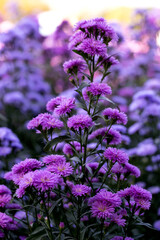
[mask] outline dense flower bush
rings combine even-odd
[[[0,220],[1,234],[5,239],[16,239],[17,235],[21,239],[74,239],[78,240],[87,239],[122,239],[129,240],[141,238],[141,226],[151,226],[142,221],[144,212],[150,208],[152,196],[150,192],[137,185],[132,184],[133,180],[141,175],[139,168],[130,163],[128,155],[120,146],[123,139],[120,132],[125,133],[125,129],[123,125],[127,124],[127,116],[108,98],[113,92],[107,81],[111,66],[117,63],[116,59],[107,52],[109,44],[115,44],[118,38],[113,28],[102,18],[88,20],[82,20],[76,24],[69,46],[80,57],[64,63],[64,70],[68,73],[70,81],[73,85],[77,94],[77,98],[60,96],[52,99],[45,105],[48,112],[42,113],[30,120],[27,126],[29,130],[34,128],[37,134],[42,137],[45,145],[43,155],[35,158],[28,158],[14,165],[10,171],[3,176],[15,191],[12,199],[10,190],[2,185],[0,190],[1,204],[1,216]],[[113,104],[108,107],[108,103]]]

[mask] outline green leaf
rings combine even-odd
[[[83,57],[85,60],[88,56],[88,54],[81,52],[83,51],[74,50],[72,51],[79,55]]]
[[[87,230],[88,230],[88,228],[92,227],[97,225],[97,222],[96,224],[92,224],[88,226],[85,228],[84,229],[81,233],[80,240],[85,240],[87,238],[84,238]]]
[[[44,148],[44,152],[45,150],[46,152],[50,150],[53,146],[59,143],[64,141],[69,142],[74,140],[69,137],[70,136],[62,135],[64,136],[60,136],[55,138],[47,143]]]
[[[45,228],[43,227],[39,227],[37,228],[36,228],[26,240],[42,240],[42,237],[48,236],[47,235],[45,231]]]
[[[7,118],[3,115],[0,113],[0,120],[7,122]]]
[[[90,83],[84,82],[82,82],[79,87],[79,88],[74,91],[81,92],[82,90],[82,89],[90,85],[88,84]]]
[[[60,202],[61,202],[63,198],[61,198],[57,200],[52,206],[49,210],[49,216],[51,214],[54,209],[59,203]]]
[[[104,96],[101,96],[100,99],[105,100],[111,103],[118,108],[119,112],[120,110],[119,108],[118,105],[108,98]]]

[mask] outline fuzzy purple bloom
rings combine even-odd
[[[85,61],[81,59],[75,59],[67,61],[63,64],[64,70],[65,72],[69,74],[78,74],[76,73],[81,72],[85,70],[87,66],[86,65]]]
[[[89,200],[89,205],[91,205],[91,210],[92,214],[94,217],[103,218],[111,217],[115,210],[115,208],[120,206],[121,205],[121,201],[120,197],[116,194],[110,192],[105,189],[101,189],[99,193],[97,193],[93,198],[92,196]]]
[[[92,120],[90,116],[86,114],[78,114],[80,115],[75,115],[69,118],[67,122],[67,126],[70,128],[73,128],[75,130],[79,130],[79,128],[82,129],[91,127],[93,124]]]
[[[0,195],[6,194],[11,195],[12,193],[10,189],[6,186],[4,185],[0,185]]]
[[[38,116],[34,118],[30,121],[29,122],[27,126],[28,129],[42,128],[44,130],[48,130],[53,128],[57,128],[59,129],[63,127],[63,122],[58,119],[57,119],[53,116],[50,114],[46,113],[42,113],[38,115]]]
[[[127,163],[129,159],[127,154],[122,150],[110,147],[109,148],[105,150],[104,155],[105,158],[108,159],[114,163],[117,162],[121,164]]]
[[[87,87],[86,91],[90,93],[95,96],[100,95],[110,95],[112,92],[110,85],[109,87],[108,84],[104,83],[92,82],[94,83],[91,83],[89,87]]]
[[[125,113],[121,112],[120,113],[118,109],[107,108],[107,110],[106,108],[103,112],[103,114],[106,118],[113,119],[116,123],[121,124],[122,124],[126,125],[127,121],[127,117]]]
[[[66,160],[65,156],[61,155],[56,155],[50,154],[52,155],[48,155],[44,157],[43,156],[43,161],[42,159],[43,163],[48,164],[58,163],[62,163],[66,161]]]
[[[75,106],[75,98],[73,98],[59,97],[51,99],[47,104],[46,107],[47,110],[56,114],[60,116],[71,112],[71,111]]]
[[[20,198],[25,194],[25,190],[29,187],[33,185],[33,182],[34,172],[29,172],[27,173],[26,173],[20,181],[19,183],[19,187],[16,191],[16,194],[18,198]]]
[[[0,212],[0,227],[4,229],[7,229],[8,225],[8,224],[13,222],[12,218],[7,215],[4,213]]]
[[[94,56],[96,55],[103,56],[106,54],[107,50],[106,45],[100,41],[98,40],[93,39],[95,38],[86,38],[88,39],[84,39],[82,43],[79,44],[76,48],[76,50],[81,51],[89,55]]]
[[[12,169],[13,174],[24,174],[28,172],[42,167],[43,165],[44,164],[36,159],[28,158],[26,159],[23,161],[22,161],[19,163],[13,166]]]
[[[58,174],[63,177],[66,177],[72,174],[73,172],[73,167],[69,164],[71,163],[65,162],[56,162],[58,163],[54,163],[48,166],[47,165],[47,169],[51,172],[56,173],[54,174]]]
[[[36,170],[34,174],[33,184],[36,189],[37,187],[37,189],[42,191],[43,192],[48,191],[46,190],[50,190],[56,187],[57,187],[58,184],[60,180],[60,176],[57,174],[52,173],[47,170]]]
[[[73,188],[71,190],[73,195],[77,197],[80,196],[85,196],[86,194],[90,194],[91,190],[91,189],[92,188],[85,185],[81,184],[77,184],[71,187]]]

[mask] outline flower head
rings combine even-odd
[[[110,147],[109,148],[105,150],[104,155],[106,159],[108,159],[114,163],[117,162],[121,164],[123,163],[123,164],[128,162],[129,159],[127,154],[122,150]]]
[[[116,123],[120,124],[124,124],[124,126],[127,122],[127,117],[125,113],[121,112],[118,111],[120,110],[116,109],[108,108],[104,110],[103,113],[104,116],[110,119],[113,119]]]
[[[50,190],[56,187],[57,187],[58,184],[60,180],[60,176],[57,174],[52,173],[47,170],[39,170],[35,171],[33,180],[33,184],[35,188],[44,192],[47,190]]]
[[[48,155],[42,158],[44,159],[42,160],[43,162],[44,163],[48,165],[49,164],[58,163],[62,163],[66,161],[66,160],[65,156],[61,155],[56,155],[50,154],[52,155]]]
[[[34,118],[30,121],[29,122],[27,126],[28,129],[41,128],[44,130],[47,130],[57,128],[59,129],[63,127],[63,122],[56,118],[52,115],[47,113],[42,113],[40,114],[36,117]]]
[[[0,227],[4,229],[7,228],[8,224],[13,222],[12,218],[7,215],[4,213],[0,212]]]
[[[83,196],[87,194],[90,194],[91,190],[91,188],[85,185],[81,184],[77,184],[73,186],[71,190],[73,195],[77,197],[79,196]]]
[[[86,68],[87,67],[85,62],[83,61],[85,60],[79,59],[73,59],[75,60],[70,60],[66,62],[63,64],[64,70],[66,73],[71,74],[78,74],[76,73],[81,72],[85,70]]]
[[[61,175],[62,177],[66,177],[72,174],[73,170],[73,167],[69,164],[71,163],[65,162],[56,162],[58,163],[54,163],[48,166],[47,169],[51,172]]]
[[[56,114],[60,116],[71,112],[71,111],[75,106],[75,98],[58,97],[56,98],[54,98],[49,101],[46,106],[47,110]]]
[[[93,39],[95,38],[87,38],[83,40],[84,41],[80,43],[76,48],[76,50],[81,51],[89,55],[93,56],[97,55],[100,56],[104,56],[106,54],[107,50],[106,45],[100,41],[98,40]]]
[[[73,128],[75,130],[79,130],[79,128],[82,129],[91,127],[93,124],[92,120],[90,116],[86,114],[78,114],[80,115],[75,115],[69,118],[67,124],[67,125],[69,128]]]
[[[28,172],[42,167],[43,165],[44,164],[36,159],[28,158],[26,159],[23,161],[22,161],[19,163],[13,166],[12,169],[13,174],[24,174]]]
[[[109,87],[108,84],[104,83],[92,82],[94,83],[91,83],[89,87],[88,86],[86,91],[89,93],[90,93],[95,96],[100,95],[110,95],[112,93],[110,85]]]

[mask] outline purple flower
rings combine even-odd
[[[86,194],[90,194],[91,190],[91,188],[85,185],[81,184],[77,184],[71,187],[73,188],[71,190],[73,195],[77,197],[80,196],[85,196]]]
[[[56,174],[52,173],[47,170],[36,170],[34,174],[33,184],[37,189],[42,191],[44,192],[48,190],[50,190],[56,187],[57,187],[58,184],[60,180],[60,176]]]
[[[160,220],[156,220],[158,221],[155,221],[153,225],[156,230],[160,231]]]
[[[75,59],[67,61],[63,64],[64,70],[65,72],[69,74],[78,74],[76,73],[81,72],[85,70],[87,66],[86,65],[85,61],[81,59]]]
[[[133,204],[136,203],[137,207],[139,207],[145,210],[145,209],[149,209],[150,207],[150,202],[152,198],[152,194],[148,191],[144,189],[137,185],[131,185],[131,186],[123,190],[120,190],[118,193],[119,196],[128,199],[128,197],[134,200]]]
[[[138,178],[139,177],[141,173],[139,168],[129,163],[126,163],[124,166],[124,172],[128,174],[133,175]]]
[[[27,126],[28,129],[32,129],[41,127],[44,130],[48,130],[53,128],[57,128],[59,129],[63,127],[63,122],[58,119],[57,119],[53,116],[50,114],[46,113],[42,113],[40,114],[36,117],[34,118],[30,121],[29,122]]]
[[[22,161],[19,163],[13,166],[12,169],[13,174],[24,174],[30,171],[34,170],[38,168],[41,168],[43,165],[44,164],[36,159],[28,158],[26,159],[23,161]]]
[[[107,110],[106,108],[103,112],[103,114],[106,118],[113,119],[116,123],[121,124],[122,124],[126,125],[127,121],[127,117],[125,113],[121,112],[120,113],[118,109],[107,108]]]
[[[46,107],[48,111],[53,112],[58,115],[60,116],[71,112],[71,111],[75,106],[75,98],[74,98],[59,97],[51,99],[47,104]]]
[[[89,205],[91,205],[91,210],[92,214],[94,217],[103,218],[111,217],[115,210],[115,208],[120,206],[121,205],[121,201],[120,197],[116,194],[110,192],[105,189],[101,189],[99,193],[97,193],[93,198],[92,196],[89,200]]]
[[[13,222],[12,218],[7,215],[4,213],[0,212],[0,227],[4,229],[5,227],[7,229],[8,224]]]
[[[0,185],[0,195],[6,194],[11,195],[12,193],[10,189],[6,186],[4,185]]]
[[[67,122],[67,126],[70,128],[73,128],[75,130],[79,130],[79,128],[82,129],[91,127],[93,124],[92,120],[90,116],[86,114],[78,114],[80,115],[75,115],[69,118]]]
[[[95,19],[85,20],[79,21],[76,25],[74,29],[74,31],[81,30],[83,32],[84,32],[89,35],[90,34],[95,37],[98,36],[98,37],[103,39],[103,41],[107,40],[107,42],[108,42],[112,40],[118,41],[118,38],[113,28],[107,24],[107,21],[103,18],[93,18]]]
[[[4,207],[7,203],[9,203],[12,198],[11,195],[7,194],[2,194],[4,195],[0,195],[0,207]]]
[[[111,221],[115,223],[119,226],[123,226],[123,228],[126,224],[126,220],[122,218],[123,216],[121,214],[115,213],[113,215],[112,213],[111,220]]]
[[[28,187],[33,185],[34,172],[30,172],[26,173],[20,181],[19,183],[19,187],[16,191],[16,194],[18,198],[21,198],[25,193],[25,191]]]
[[[94,56],[96,55],[103,56],[106,54],[107,50],[106,45],[100,41],[98,40],[93,39],[95,38],[86,38],[88,39],[84,39],[83,42],[80,43],[75,49],[79,51],[81,51],[89,55]]]
[[[95,201],[91,206],[91,210],[93,218],[94,217],[96,217],[100,219],[101,218],[105,219],[111,217],[111,216],[114,212],[115,208],[111,205],[104,203],[106,202],[100,201]]]
[[[51,172],[56,173],[54,174],[58,174],[63,177],[66,177],[72,174],[73,172],[73,167],[69,164],[71,163],[65,162],[57,162],[55,163],[50,164],[52,165],[47,166],[47,169]]]
[[[121,164],[127,163],[129,159],[127,154],[122,150],[110,147],[109,148],[105,150],[104,155],[105,158],[108,159],[114,163],[117,162]]]
[[[86,37],[87,39],[87,34],[83,32],[79,31],[77,32],[76,32],[70,37],[69,48],[69,49],[73,49],[77,47],[77,45],[79,45]]]
[[[58,163],[62,163],[66,161],[66,160],[65,156],[61,155],[56,155],[50,154],[52,155],[48,155],[44,157],[43,156],[43,161],[42,159],[43,163],[47,164]]]
[[[86,91],[90,93],[95,96],[100,95],[110,95],[112,93],[110,85],[109,87],[108,84],[104,83],[92,82],[94,83],[91,83],[89,87],[88,86]]]

